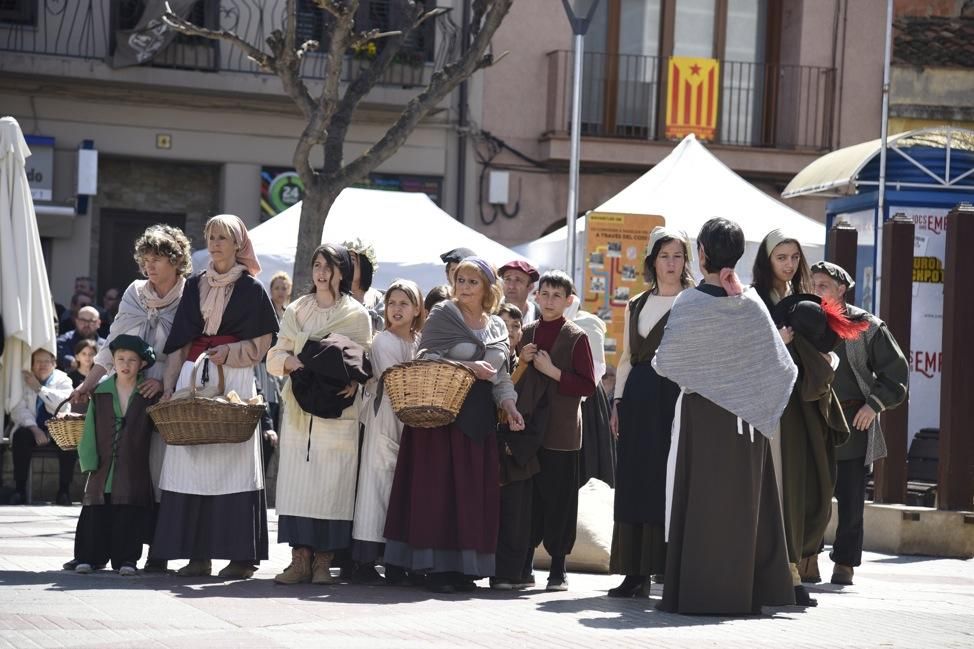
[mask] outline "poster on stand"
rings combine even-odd
[[[589,213],[586,218],[586,240],[584,264],[584,280],[579,292],[583,300],[582,309],[598,316],[605,322],[607,328],[605,344],[606,362],[614,367],[618,365],[618,360],[622,350],[625,312],[629,300],[646,289],[643,273],[643,265],[650,233],[655,226],[664,224],[664,218],[660,216],[621,214]]]
[[[946,237],[945,226],[949,209],[941,208],[890,206],[890,214],[903,213],[914,220],[915,232],[913,266],[911,338],[908,350],[902,340],[901,345],[910,363],[908,435],[911,441],[918,431],[925,428],[939,428],[942,349],[943,309],[943,285]]]

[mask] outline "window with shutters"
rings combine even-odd
[[[355,21],[355,30],[360,32],[375,29],[382,31],[396,30],[400,24],[400,16],[401,6],[399,0],[362,0],[359,5]],[[421,28],[409,36],[397,57],[397,62],[418,65],[432,61],[434,55],[435,21],[427,21]],[[316,6],[313,0],[298,0],[296,38],[297,42],[302,43],[308,40],[321,40],[324,31],[324,27],[331,18],[330,14]],[[350,52],[350,54],[359,54],[361,58],[373,58],[381,51],[383,40],[379,39],[374,42],[374,47],[358,53]],[[433,0],[419,3],[434,5]]]
[[[9,23],[25,25],[36,25],[37,9],[37,4],[39,0],[0,0],[0,23]]]

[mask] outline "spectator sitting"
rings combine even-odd
[[[58,332],[65,333],[76,328],[76,319],[81,309],[86,306],[90,306],[94,303],[89,295],[79,292],[75,292],[72,296],[68,309],[60,311]]]
[[[117,288],[109,288],[103,295],[102,305],[100,309],[101,325],[98,332],[99,336],[103,338],[107,338],[109,332],[110,326],[118,312],[120,303],[121,290]]]
[[[97,335],[100,324],[100,317],[96,308],[92,306],[85,306],[80,309],[76,321],[76,328],[63,334],[57,338],[58,360],[58,365],[61,370],[66,372],[75,368],[75,360],[74,351],[75,347],[81,340],[86,339],[95,340],[99,350],[105,345],[105,339]]]
[[[74,287],[74,293],[80,293],[88,296],[93,301],[96,295],[95,291],[94,282],[91,277],[83,276],[79,276],[75,278]]]
[[[23,371],[25,387],[23,399],[10,411],[15,427],[11,437],[16,492],[10,498],[10,505],[26,503],[26,488],[32,452],[35,447],[48,445],[51,441],[47,428],[47,421],[53,417],[57,408],[72,392],[71,380],[65,373],[55,368],[55,356],[45,349],[37,349],[31,356],[31,371]],[[69,487],[73,476],[77,454],[73,451],[59,451],[59,486],[56,503],[60,505],[70,505]]]
[[[74,347],[75,367],[68,372],[68,375],[71,380],[74,388],[81,385],[84,381],[94,364],[95,357],[99,350],[96,341],[91,339],[81,339],[76,343]]]

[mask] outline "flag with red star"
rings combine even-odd
[[[680,139],[692,132],[701,140],[713,140],[716,132],[720,78],[718,59],[673,56],[669,58],[668,75],[668,86],[666,106],[666,137]]]

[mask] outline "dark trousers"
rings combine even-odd
[[[11,441],[13,460],[14,479],[16,488],[21,494],[25,494],[33,450],[38,446],[31,430],[27,428],[18,428],[13,432]],[[58,449],[59,473],[59,493],[68,493],[73,477],[77,455],[76,451],[65,451]],[[48,443],[54,445],[53,440]]]
[[[578,502],[579,451],[556,451],[542,448],[538,454],[541,470],[533,479],[533,488],[531,550],[543,543],[545,550],[554,558],[563,557],[571,553],[576,537]]]
[[[830,556],[834,563],[855,567],[861,564],[863,540],[863,522],[867,467],[864,464],[863,458],[837,461],[837,475],[834,492],[837,502],[838,518],[834,544]]]
[[[86,505],[82,508],[76,532],[74,556],[79,562],[94,565],[104,565],[110,561],[113,569],[117,569],[124,565],[135,566],[142,554],[144,527],[147,517],[151,515],[151,508],[132,505],[111,505],[111,494],[105,494],[105,505]]]
[[[498,577],[517,579],[523,576],[522,571],[527,554],[534,551],[531,545],[533,484],[532,479],[510,482],[500,488],[500,520],[495,562],[495,573]]]

